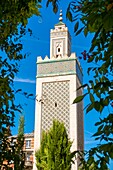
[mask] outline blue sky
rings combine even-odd
[[[55,24],[58,23],[59,13],[55,14],[52,11],[51,5],[49,8],[43,7],[41,10],[42,17],[38,17],[34,16],[33,17],[29,19],[28,27],[32,28],[33,34],[30,38],[29,34],[22,38],[22,42],[24,47],[23,52],[24,53],[29,53],[29,55],[27,58],[20,62],[20,66],[19,73],[16,75],[15,80],[15,88],[23,89],[23,91],[25,91],[29,93],[33,93],[35,97],[36,83],[35,85],[36,79],[36,64],[37,56],[42,56],[43,59],[47,54],[49,57],[50,51],[50,29],[53,29]],[[72,52],[76,52],[77,56],[80,56],[82,51],[89,49],[92,35],[89,35],[86,39],[81,33],[77,38],[74,34],[74,23],[69,22],[65,17],[66,12],[67,4],[63,4],[62,6],[61,4],[61,9],[63,9],[63,21],[68,27],[70,33],[72,37]],[[16,103],[18,103],[22,104],[23,108],[23,113],[25,117],[25,133],[29,133],[33,131],[34,130],[34,126],[35,104],[35,100],[30,99],[26,99],[22,94],[18,94],[16,97]],[[98,113],[96,114],[90,113],[86,115],[84,111],[84,125],[85,145],[85,149],[88,149],[96,144],[97,142],[92,138],[91,137],[96,130],[94,124],[98,119],[99,115]],[[80,60],[81,65],[83,69],[84,78],[83,78],[85,83],[87,82],[90,77],[88,77],[87,73],[87,69],[89,66],[86,61],[82,60]],[[17,112],[15,119],[16,125],[12,130],[12,134],[17,134],[18,130],[18,121],[19,115]],[[88,99],[84,99],[84,106],[88,103]]]

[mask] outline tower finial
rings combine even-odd
[[[61,23],[63,19],[62,16],[62,10],[60,10],[60,15],[59,20]]]

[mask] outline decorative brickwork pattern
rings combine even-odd
[[[61,61],[45,63],[38,64],[38,75],[51,74],[60,73],[61,74],[67,72],[75,72],[75,62],[72,60],[68,60],[70,61]]]
[[[60,82],[56,81],[58,82],[53,82],[43,83],[42,86],[42,96],[43,100],[42,109],[42,129],[46,131],[49,130],[52,125],[53,120],[56,119],[60,121],[64,122],[66,128],[69,135],[69,128],[70,122],[69,122],[70,104],[69,83],[71,82],[67,81],[62,81]]]

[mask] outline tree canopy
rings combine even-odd
[[[23,150],[24,144],[24,116],[21,115],[19,121],[19,123],[18,132],[16,145],[14,151],[15,152],[13,156],[14,165],[14,169],[19,170],[24,170],[25,164],[25,155]]]
[[[22,53],[23,46],[21,42],[21,37],[25,35],[29,31],[31,34],[31,30],[26,27],[28,20],[31,16],[35,15],[39,16],[40,14],[39,9],[41,6],[41,0],[4,0],[6,1],[1,1],[0,8],[0,31],[1,35],[0,42],[0,48],[1,52],[0,57],[0,165],[2,165],[4,159],[6,159],[6,155],[8,147],[8,144],[6,143],[7,137],[7,127],[11,127],[14,126],[14,118],[17,111],[21,112],[21,108],[20,104],[16,104],[15,101],[15,94],[21,90],[19,89],[15,90],[14,85],[14,78],[17,73],[19,70],[19,61],[20,61],[26,57],[26,56],[27,55]]]
[[[85,163],[87,164],[87,168],[91,164],[96,160],[95,165],[96,169],[107,169],[110,159],[113,159],[113,155],[112,151],[113,147],[113,109],[112,105],[113,99],[113,48],[113,24],[112,20],[113,16],[113,2],[111,1],[99,0],[101,1],[89,0],[83,0],[78,2],[73,0],[69,5],[67,12],[67,16],[70,20],[75,22],[75,28],[74,26],[75,35],[78,35],[82,31],[87,38],[88,33],[93,34],[93,38],[91,42],[91,46],[89,52],[91,56],[88,60],[88,62],[95,62],[95,67],[89,67],[87,71],[88,75],[93,74],[93,80],[91,79],[88,84],[85,84],[81,87],[87,87],[87,92],[83,95],[82,99],[87,95],[89,96],[90,102],[86,107],[86,113],[90,112],[94,109],[101,114],[105,111],[107,115],[103,118],[100,118],[100,121],[95,123],[95,126],[97,126],[97,132],[93,135],[95,139],[100,141],[97,147],[90,149],[88,153],[88,159]],[[80,98],[79,97],[75,99],[74,103],[79,102]],[[82,26],[80,29],[79,23],[82,22]]]
[[[67,133],[63,123],[61,123],[58,121],[53,121],[53,125],[48,132],[43,132],[42,136],[40,149],[37,151],[36,152],[36,165],[39,170],[50,170],[48,169],[57,170],[61,170],[65,169],[66,170],[70,170],[71,166],[72,159],[73,155],[74,154],[70,152],[71,144],[71,142],[69,141]]]

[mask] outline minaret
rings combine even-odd
[[[50,38],[50,58],[59,58],[57,57],[61,58],[65,56],[68,56],[69,57],[71,53],[71,37],[67,27],[66,26],[63,22],[62,13],[62,9],[60,12],[59,22],[56,24],[54,29],[51,29]]]
[[[71,38],[67,26],[63,23],[62,12],[61,10],[60,13],[59,22],[55,25],[54,29],[51,29],[50,34],[50,57],[46,56],[44,60],[40,57],[37,58],[37,64],[36,87],[36,95],[35,120],[35,126],[34,147],[34,151],[40,148],[41,136],[43,130],[48,131],[52,125],[53,120],[56,119],[64,123],[70,140],[73,142],[71,150],[73,151],[78,150],[83,150],[84,145],[83,124],[83,104],[82,102],[78,104],[73,104],[74,99],[79,95],[82,95],[82,89],[77,90],[77,88],[81,86],[82,82],[82,78],[83,76],[81,67],[78,61],[75,53],[71,53]],[[72,170],[78,170],[78,162],[79,161],[75,160],[75,164],[72,166]],[[35,159],[34,160],[34,165],[33,170],[36,170]]]

